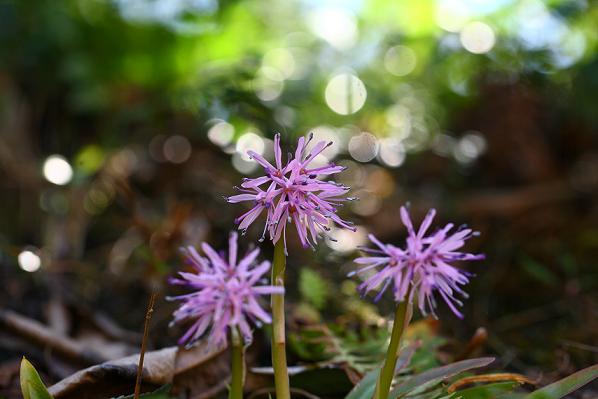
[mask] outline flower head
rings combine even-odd
[[[309,166],[314,159],[333,143],[324,141],[318,142],[308,151],[307,146],[313,138],[312,133],[306,141],[304,137],[300,137],[294,156],[289,153],[289,161],[283,165],[280,143],[280,134],[276,134],[274,140],[275,165],[273,165],[260,155],[252,151],[247,154],[264,168],[265,175],[257,178],[245,179],[239,189],[243,193],[226,198],[229,203],[235,203],[249,201],[253,203],[253,207],[235,220],[243,232],[265,211],[266,221],[261,241],[268,232],[270,239],[275,243],[282,237],[286,245],[286,226],[289,221],[294,224],[303,247],[314,247],[319,237],[330,230],[329,224],[332,222],[340,227],[355,230],[351,223],[343,220],[336,214],[338,207],[345,201],[354,199],[346,196],[349,188],[335,182],[319,180],[319,176],[329,176],[343,171],[346,167],[330,164],[320,167]]]
[[[406,208],[401,206],[400,213],[402,222],[407,229],[408,235],[404,248],[382,243],[372,235],[368,236],[378,249],[363,249],[372,256],[359,257],[354,261],[364,267],[350,274],[355,274],[374,269],[378,271],[362,283],[359,288],[364,294],[372,290],[379,289],[377,300],[392,282],[394,286],[394,297],[397,302],[417,298],[420,311],[425,315],[429,313],[436,317],[435,309],[437,305],[434,295],[435,290],[459,319],[463,317],[457,308],[463,303],[456,298],[457,294],[467,299],[467,294],[461,287],[469,282],[470,274],[451,265],[455,261],[483,260],[485,255],[459,252],[466,240],[478,234],[470,229],[462,227],[451,233],[454,225],[450,223],[433,233],[427,234],[436,212],[431,209],[416,232]]]
[[[178,272],[180,278],[171,279],[172,284],[181,285],[193,290],[190,294],[168,298],[183,302],[173,314],[174,318],[172,323],[176,323],[193,320],[193,324],[179,340],[179,344],[186,343],[190,345],[200,338],[210,327],[209,340],[216,346],[225,342],[228,328],[238,328],[246,341],[250,341],[252,334],[249,321],[255,324],[271,322],[271,317],[258,303],[259,295],[284,294],[284,288],[260,284],[261,277],[270,269],[269,261],[256,262],[260,249],[253,249],[238,261],[237,233],[232,232],[229,239],[228,257],[216,252],[207,242],[200,245],[206,257],[201,256],[193,247],[184,248],[183,253],[188,264],[194,268],[193,272]]]

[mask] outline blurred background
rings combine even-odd
[[[166,328],[175,305],[162,299],[173,292],[165,279],[183,266],[177,248],[206,241],[223,248],[234,219],[248,208],[223,201],[243,177],[261,173],[245,153],[249,148],[271,158],[273,133],[281,131],[284,146],[291,152],[298,137],[312,131],[316,138],[335,141],[316,162],[334,161],[350,168],[337,177],[362,199],[343,208],[342,216],[356,222],[358,232],[334,231],[337,242],[323,242],[315,252],[301,249],[293,232],[289,241],[290,329],[297,332],[306,324],[355,322],[379,326],[393,308],[389,295],[373,306],[370,297],[362,302],[354,291],[358,282],[347,278],[358,245],[365,245],[370,231],[383,240],[398,243],[406,235],[398,217],[398,207],[409,201],[415,220],[420,220],[430,206],[438,209],[437,223],[467,223],[482,232],[466,249],[487,254],[487,260],[463,266],[475,273],[462,322],[440,306],[440,333],[465,344],[479,326],[487,330],[484,352],[495,354],[507,370],[562,375],[596,362],[598,354],[598,267],[598,3],[584,0],[433,0],[411,1],[357,0],[336,1],[98,0],[1,0],[0,5],[0,277],[0,304],[6,328],[6,310],[43,324],[53,332],[102,350],[110,359],[137,351],[148,295],[155,290],[160,294],[150,334],[152,348],[173,345],[180,330]],[[0,328],[0,370],[26,353],[55,381],[75,370],[73,363],[53,362],[42,345]],[[245,248],[255,244],[262,230],[255,225],[242,240]],[[297,347],[290,356],[294,363],[305,360]],[[270,257],[273,249],[265,242],[262,255]]]

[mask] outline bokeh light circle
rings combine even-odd
[[[367,243],[367,237],[368,233],[367,229],[361,226],[356,226],[356,230],[355,232],[348,230],[333,227],[326,239],[326,243],[328,247],[337,252],[346,253],[354,251],[356,247],[364,245]]]
[[[472,131],[462,136],[453,148],[453,156],[459,163],[466,164],[473,162],[480,156],[484,154],[487,148],[487,143],[485,138],[481,133]]]
[[[253,88],[257,97],[264,101],[272,101],[277,99],[282,94],[284,87],[284,76],[279,70],[271,67],[263,66],[259,71],[253,82]]]
[[[388,166],[393,168],[398,167],[402,165],[405,159],[405,150],[399,139],[394,138],[385,138],[380,141],[380,147],[378,156],[381,162]]]
[[[187,138],[183,136],[179,135],[175,135],[168,138],[164,143],[163,151],[165,159],[172,163],[179,164],[184,162],[188,160],[191,154],[192,150],[191,144]]]
[[[278,71],[280,77],[287,79],[294,75],[295,69],[295,60],[292,53],[288,50],[284,48],[277,48],[269,51],[265,54],[263,58],[262,63],[265,68],[269,68]]]
[[[417,57],[414,51],[409,47],[400,45],[388,49],[385,55],[384,62],[385,68],[392,74],[396,76],[404,76],[409,74],[415,69],[417,62]]]
[[[460,41],[464,48],[468,51],[475,54],[481,54],[489,52],[494,46],[496,40],[494,30],[488,25],[482,22],[471,22],[464,26],[460,34]]]
[[[361,80],[353,74],[344,73],[335,76],[329,81],[325,90],[325,99],[328,106],[335,112],[342,115],[347,115],[352,114],[360,110],[365,103],[367,96],[367,91],[365,86]]]
[[[40,269],[41,265],[41,257],[31,250],[25,250],[20,252],[17,258],[18,263],[20,268],[25,271],[30,272],[34,272]]]
[[[254,162],[247,153],[250,149],[251,150],[261,155],[264,153],[265,145],[263,140],[260,136],[255,133],[251,132],[246,132],[237,140],[236,149],[237,153],[241,156],[243,160],[250,162]]]
[[[241,173],[246,175],[251,173],[258,169],[259,165],[258,163],[252,160],[247,160],[243,155],[239,153],[235,153],[232,157],[232,164],[235,169]]]
[[[360,162],[368,162],[375,158],[378,153],[379,148],[379,144],[377,138],[372,134],[367,132],[363,132],[355,136],[350,139],[348,147],[349,153],[354,159]]]
[[[459,32],[469,19],[471,13],[466,4],[460,0],[439,0],[436,5],[435,19],[437,24],[443,29],[450,32]]]
[[[358,29],[355,17],[342,8],[330,7],[324,7],[318,9],[312,13],[309,19],[309,24],[313,32],[318,36],[325,40],[331,45],[339,50],[347,50],[355,45],[358,37]]]
[[[311,150],[319,141],[331,142],[332,144],[322,151],[321,155],[325,157],[329,161],[333,160],[337,156],[341,149],[341,144],[342,140],[336,130],[329,126],[323,125],[312,128],[308,131],[313,134],[314,139],[310,143],[308,146],[308,150]]]
[[[209,129],[208,133],[208,137],[211,142],[221,147],[224,147],[231,143],[234,135],[234,126],[229,123],[224,121],[220,121],[215,124]]]
[[[46,160],[43,165],[43,174],[46,179],[50,182],[57,185],[64,185],[68,184],[71,180],[73,176],[73,170],[67,159],[60,155],[50,155]]]

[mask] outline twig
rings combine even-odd
[[[554,302],[533,308],[526,309],[516,313],[506,315],[492,322],[491,331],[497,331],[504,332],[523,327],[548,320],[552,318],[561,317],[568,312],[568,305],[569,301],[565,299],[561,299]]]
[[[151,294],[147,310],[145,319],[143,337],[142,341],[137,374],[134,393],[134,399],[139,399],[140,393],[144,359],[149,331],[149,324],[154,310],[154,306],[157,295],[155,292]]]
[[[475,350],[483,346],[487,342],[488,338],[488,334],[487,330],[483,327],[479,327],[475,332],[468,343],[464,349],[454,360],[464,360],[468,358]]]
[[[72,360],[80,364],[87,365],[91,365],[103,362],[107,360],[104,356],[84,346],[78,342],[66,336],[58,334],[43,324],[37,321],[26,317],[9,310],[0,309],[0,325],[4,331],[9,331],[13,334],[15,338],[22,339],[32,343],[42,348],[47,348],[53,350],[62,357]]]
[[[470,214],[486,214],[509,215],[520,213],[539,206],[543,206],[568,200],[575,197],[575,192],[570,188],[570,184],[564,180],[555,180],[549,182],[531,185],[512,190],[504,191],[486,191],[475,193],[469,193],[460,203],[460,207],[463,212]]]
[[[582,350],[590,351],[591,352],[598,353],[598,346],[595,346],[577,342],[568,340],[561,340],[564,346],[565,346]]]
[[[80,312],[80,309],[77,309],[82,316],[86,316],[90,318],[90,322],[99,330],[109,338],[114,340],[121,341],[138,346],[142,338],[142,334],[124,329],[107,315],[100,312],[95,313],[92,309],[87,312]]]

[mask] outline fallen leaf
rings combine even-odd
[[[142,384],[145,390],[158,388],[163,385],[173,383],[173,394],[190,389],[188,385],[188,377],[190,373],[193,377],[194,386],[207,389],[214,386],[213,381],[224,382],[222,389],[226,386],[228,375],[228,358],[224,347],[213,347],[204,342],[188,350],[177,347],[169,347],[159,350],[147,352],[145,356]],[[50,393],[57,399],[104,399],[108,397],[120,395],[124,392],[132,391],[135,381],[139,359],[138,354],[111,361],[105,362],[79,371],[57,383],[49,388]]]

